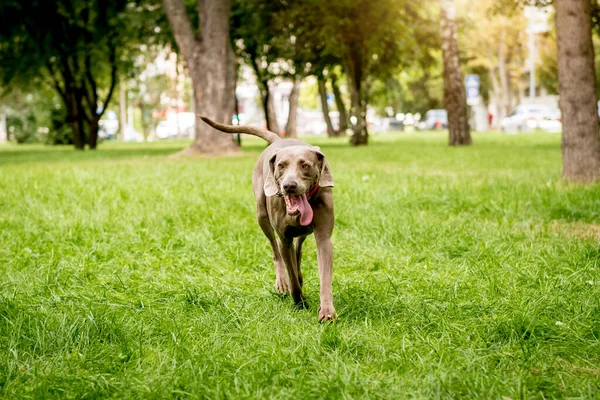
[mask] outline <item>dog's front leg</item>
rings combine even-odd
[[[294,248],[293,239],[281,238],[280,237],[279,244],[280,253],[286,267],[290,284],[290,293],[296,305],[301,307],[305,307],[305,298],[303,294],[299,280],[295,247]]]
[[[330,193],[322,203],[315,207],[313,223],[316,242],[320,282],[320,296],[319,321],[322,322],[333,320],[336,316],[336,312],[333,304],[332,283],[333,261],[333,245],[331,241],[331,237],[333,230],[334,224],[333,201]]]

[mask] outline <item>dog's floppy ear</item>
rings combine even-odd
[[[333,187],[334,183],[330,168],[326,158],[324,154],[323,154],[318,146],[313,146],[313,150],[316,154],[321,164],[320,178],[318,184],[321,187]]]
[[[275,163],[277,152],[275,152],[269,159],[264,161],[263,166],[264,187],[264,192],[267,197],[276,195],[279,191],[279,190],[274,174]]]

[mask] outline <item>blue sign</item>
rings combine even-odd
[[[327,92],[326,97],[327,103],[329,107],[333,107],[334,103],[334,99],[335,100],[332,94],[328,93]]]
[[[468,75],[465,77],[466,95],[467,104],[471,106],[478,104],[480,100],[479,95],[480,79],[478,75]]]
[[[479,88],[480,86],[480,79],[478,75],[467,75],[465,78],[465,84],[467,88],[470,87],[474,87]]]

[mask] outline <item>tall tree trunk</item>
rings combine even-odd
[[[492,101],[495,106],[496,111],[494,116],[494,120],[492,122],[491,127],[497,126],[499,121],[501,121],[505,116],[501,110],[502,108],[500,102],[501,91],[498,77],[496,73],[496,69],[491,66],[488,70],[490,77],[492,85]]]
[[[339,135],[345,135],[345,132],[348,128],[348,118],[345,104],[344,103],[339,86],[337,82],[337,77],[335,73],[330,72],[331,82],[332,87],[337,109],[339,113]]]
[[[235,115],[237,115],[237,100],[236,96],[237,76],[237,63],[235,53],[232,46],[229,40],[227,47],[227,62],[226,91],[227,95],[225,101],[227,102],[226,107],[228,111],[228,124],[231,124]]]
[[[89,123],[89,149],[94,151],[97,147],[99,130],[99,122],[100,116],[93,115]]]
[[[356,122],[352,124],[353,135],[351,139],[350,144],[354,146],[364,145],[368,145],[368,134],[366,116],[366,102],[362,100],[360,84],[361,73],[352,71],[353,72],[348,74],[348,84],[351,101],[351,115],[355,118]]]
[[[229,42],[229,22],[231,11],[231,0],[205,0],[199,1],[199,37],[197,37],[188,17],[185,5],[183,0],[163,0],[163,4],[178,46],[188,66],[194,91],[195,112],[222,123],[231,123],[231,112],[228,99],[231,95],[227,90],[227,50]],[[240,151],[230,135],[224,134],[199,121],[195,128],[195,138],[190,147],[180,153],[184,155],[226,153],[231,153]]]
[[[85,134],[84,130],[83,119],[81,115],[81,110],[80,103],[81,99],[78,100],[77,96],[74,91],[67,94],[69,103],[68,114],[67,120],[68,120],[71,126],[73,143],[76,150],[84,150],[85,146]]]
[[[228,98],[229,103],[227,106],[231,113],[230,120],[232,124],[235,119],[235,125],[239,125],[239,115],[237,94],[236,90],[237,88],[238,66],[235,53],[231,42],[229,42],[227,50],[227,93],[231,94]],[[234,138],[235,143],[239,148],[241,145],[241,135],[237,134]]]
[[[560,106],[562,113],[563,130],[562,141],[563,169],[563,178],[571,180],[589,182],[600,178],[600,149],[599,126],[596,101],[596,86],[594,62],[594,52],[591,33],[591,5],[589,1],[555,0],[557,39]]]
[[[256,76],[262,103],[267,129],[278,134],[279,136],[280,132],[271,91],[267,74],[261,68],[258,63],[256,54],[252,53],[250,56],[251,64]]]
[[[501,101],[500,106],[500,114],[498,120],[499,121],[508,115],[511,111],[512,106],[511,101],[511,92],[512,88],[510,83],[511,79],[508,66],[506,51],[506,28],[502,29],[500,42],[498,44],[498,66],[500,86],[501,89],[500,94]]]
[[[119,111],[119,121],[120,139],[124,141],[126,137],[127,119],[127,86],[126,79],[122,77],[120,83]]]
[[[280,135],[280,129],[276,114],[274,102],[271,89],[268,81],[264,83],[265,89],[263,93],[263,107],[268,130],[276,133]]]
[[[6,112],[4,111],[4,107],[0,107],[0,143],[4,143],[8,141],[8,134],[6,116]]]
[[[288,101],[289,104],[288,117],[286,124],[285,129],[286,138],[297,138],[297,114],[299,95],[301,79],[297,76],[295,76],[291,92],[290,93]]]
[[[321,107],[324,119],[326,123],[327,129],[327,133],[329,137],[334,137],[338,135],[334,128],[329,114],[329,106],[327,101],[326,78],[322,77],[318,77],[318,88]]]
[[[74,94],[67,94],[68,98],[66,122],[70,125],[73,144],[76,150],[84,150],[85,146],[85,139],[82,130],[83,126],[81,125],[79,116],[78,111],[78,107],[74,98]]]
[[[441,15],[440,23],[441,31],[441,41],[443,53],[444,67],[444,103],[448,114],[449,130],[449,144],[453,146],[462,145],[469,145],[472,143],[469,126],[464,83],[464,77],[460,67],[455,16],[455,7],[454,0],[439,0]]]

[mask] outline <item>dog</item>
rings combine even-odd
[[[259,137],[269,143],[268,147],[264,150],[255,165],[252,178],[252,185],[256,201],[256,212],[259,225],[271,244],[276,274],[275,289],[280,295],[289,291],[297,307],[305,308],[306,304],[302,289],[303,282],[301,269],[302,245],[308,235],[314,233],[316,241],[320,286],[319,322],[331,321],[336,318],[332,290],[333,248],[331,237],[334,227],[333,178],[326,158],[319,148],[296,139],[283,139],[273,132],[252,127],[227,125],[221,124],[200,116],[203,121],[215,129],[228,133],[244,133]]]

